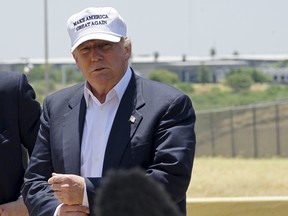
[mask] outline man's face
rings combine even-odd
[[[131,53],[131,44],[125,46],[125,39],[121,39],[121,41],[117,43],[101,40],[90,40],[85,42],[81,44],[74,50],[73,55],[77,65],[82,72],[84,76],[91,86],[93,91],[101,91],[104,89],[108,91],[114,87],[122,77],[126,70],[128,66],[128,61],[130,57]]]

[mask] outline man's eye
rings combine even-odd
[[[99,45],[99,48],[106,50],[112,47],[113,44],[108,42],[106,43],[102,43],[104,44]]]
[[[83,53],[86,53],[90,51],[90,47],[83,47],[79,50]]]

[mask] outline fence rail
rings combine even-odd
[[[201,112],[197,113],[196,130],[197,139],[196,154],[198,156],[221,156],[234,157],[238,156],[245,157],[252,157],[256,158],[261,157],[274,157],[272,156],[288,157],[288,100],[278,102],[239,107],[235,108],[230,108]]]
[[[287,215],[288,209],[288,197],[229,197],[225,198],[187,198],[187,215],[190,216],[198,215],[205,216],[222,216],[226,215],[241,216],[283,216]]]

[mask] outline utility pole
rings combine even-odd
[[[47,0],[44,0],[44,44],[45,68],[44,74],[45,80],[45,87],[46,85],[45,92],[47,96],[48,94],[50,89],[49,88],[49,73],[48,56],[48,13]]]

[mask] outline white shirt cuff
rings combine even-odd
[[[86,189],[86,183],[84,180],[84,194],[82,204],[84,206],[89,207],[88,197]]]
[[[59,205],[58,205],[53,215],[54,216],[58,216],[58,213],[60,208],[63,204],[63,203]]]

